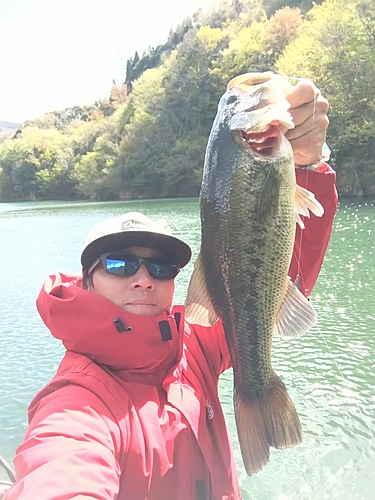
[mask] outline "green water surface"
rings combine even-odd
[[[341,200],[329,247],[319,279],[312,296],[313,304],[318,313],[318,324],[302,338],[292,341],[275,340],[273,352],[275,370],[283,379],[296,405],[304,430],[304,440],[300,446],[287,450],[272,450],[270,463],[258,474],[248,478],[243,468],[233,416],[232,393],[232,372],[224,373],[220,383],[220,394],[235,452],[244,500],[309,500],[370,500],[375,498],[375,268],[375,200]],[[199,209],[197,200],[159,200],[115,203],[22,203],[0,204],[0,454],[10,462],[25,432],[27,406],[33,396],[54,374],[63,354],[63,348],[57,340],[53,339],[37,314],[35,300],[46,276],[53,271],[80,272],[79,257],[87,231],[93,223],[129,210],[138,210],[154,218],[165,217],[175,233],[192,246],[194,260],[199,248]],[[191,262],[178,276],[175,303],[183,302],[192,268]]]

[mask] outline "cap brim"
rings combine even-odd
[[[124,231],[103,236],[95,240],[86,246],[81,255],[81,262],[83,270],[88,269],[93,262],[103,253],[125,249],[127,247],[142,247],[151,248],[170,258],[182,268],[190,261],[191,255],[191,250],[189,246],[181,240],[172,236],[148,231]]]

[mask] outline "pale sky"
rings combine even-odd
[[[63,109],[70,106],[93,103],[97,100],[108,97],[113,79],[120,84],[124,81],[126,72],[126,61],[137,49],[140,56],[145,49],[166,42],[170,28],[175,28],[187,16],[200,8],[209,9],[216,6],[220,0],[0,0],[0,120],[19,122],[34,118],[46,112]]]

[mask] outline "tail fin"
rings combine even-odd
[[[285,448],[294,446],[302,442],[302,428],[295,407],[281,379],[274,373],[271,385],[261,401],[245,401],[237,389],[234,395],[234,404],[237,429],[243,461],[248,475],[259,472],[268,461],[270,453],[269,448]]]

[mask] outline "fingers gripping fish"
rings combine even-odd
[[[236,423],[244,465],[249,475],[259,471],[269,460],[270,447],[281,448],[293,446],[301,442],[302,432],[298,415],[283,383],[273,370],[271,362],[272,337],[275,333],[285,337],[296,337],[308,330],[315,323],[316,315],[311,305],[287,276],[293,250],[296,222],[303,226],[300,214],[309,216],[309,211],[320,217],[324,211],[312,193],[296,184],[292,148],[281,131],[294,128],[286,98],[289,82],[272,73],[251,73],[232,79],[219,103],[218,110],[208,141],[200,197],[201,221],[201,248],[190,282],[186,303],[186,313],[188,321],[208,326],[221,317],[232,360],[234,375],[234,403]]]

